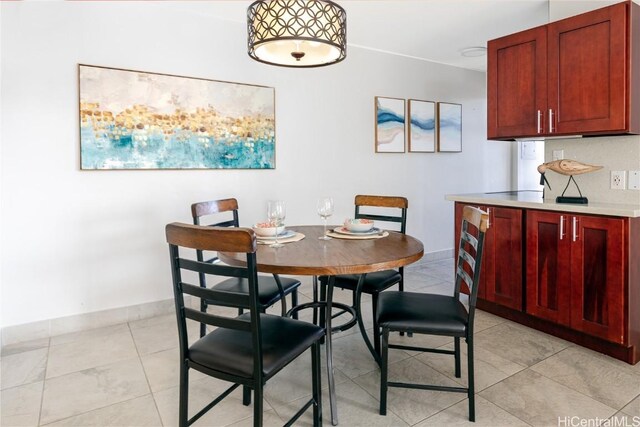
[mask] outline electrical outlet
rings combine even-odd
[[[552,154],[553,160],[553,161],[560,160],[564,159],[564,150],[553,150]]]
[[[639,190],[640,188],[640,171],[629,171],[628,188],[628,189],[633,190]]]
[[[613,189],[624,190],[625,188],[626,175],[625,171],[611,171],[611,189]]]

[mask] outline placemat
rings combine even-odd
[[[305,235],[301,233],[297,232],[294,233],[296,234],[292,236],[287,238],[282,239],[278,239],[278,243],[289,243],[299,241],[305,238]],[[257,237],[256,240],[258,244],[265,245],[269,245],[273,243],[275,243],[275,239],[271,239],[265,240],[259,238],[261,237]]]
[[[383,238],[389,235],[388,231],[383,231],[382,234],[368,235],[359,236],[357,235],[352,235],[342,234],[331,231],[327,232],[327,236],[334,238],[352,240],[378,239]]]

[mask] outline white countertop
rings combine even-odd
[[[463,194],[446,195],[444,199],[452,201],[474,204],[480,204],[544,210],[613,216],[626,217],[640,217],[640,204],[634,205],[590,202],[586,205],[576,204],[557,203],[552,200],[542,200],[542,192],[530,191],[524,191],[522,192],[509,192],[487,193]]]

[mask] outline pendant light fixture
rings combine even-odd
[[[302,68],[326,66],[342,61],[346,56],[346,12],[342,7],[330,0],[257,0],[248,7],[248,54],[252,59],[271,65]]]

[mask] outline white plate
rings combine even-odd
[[[374,227],[370,230],[365,232],[355,232],[349,231],[346,227],[342,226],[338,227],[336,227],[333,231],[340,234],[359,236],[374,235],[379,233],[382,231],[378,228]]]
[[[296,234],[294,231],[290,230],[285,230],[284,232],[277,236],[278,239],[283,239],[287,238],[292,237]],[[264,237],[260,236],[256,236],[257,240],[271,241],[275,241],[276,237],[275,236]]]

